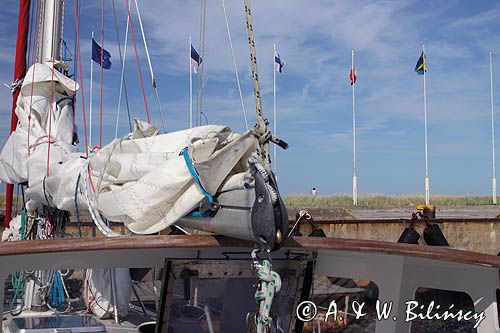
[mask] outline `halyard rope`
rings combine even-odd
[[[74,14],[75,18],[76,40],[77,56],[78,70],[80,73],[79,80],[80,78],[80,90],[82,98],[81,102],[82,106],[82,113],[84,130],[85,148],[87,159],[89,156],[89,150],[86,117],[85,104],[84,91],[83,80],[81,60],[80,45],[79,21],[79,12],[77,12],[77,8],[76,1],[78,0],[74,0]],[[76,86],[76,80],[75,82],[75,88]]]
[[[227,31],[230,46],[235,73],[237,84],[238,89],[240,98],[240,102],[244,119],[246,130],[250,129],[249,128],[247,117],[245,109],[240,82],[238,71],[236,61],[232,40],[230,32],[228,20],[225,3],[224,0],[221,0],[221,2],[224,14]]]
[[[102,0],[101,11],[101,40],[100,63],[100,91],[99,114],[99,147],[102,147],[102,117],[103,95],[103,83],[104,55],[104,0]]]
[[[131,15],[130,11],[129,0],[125,0],[126,5],[127,9],[127,14],[129,19],[131,36],[132,38],[134,49],[136,62],[138,71],[141,89],[146,112],[147,122],[151,123],[148,107],[146,97],[140,65],[135,37]]]
[[[155,93],[156,101],[158,106],[158,110],[164,133],[166,133],[166,130],[164,121],[158,92],[156,82],[152,65],[148,48],[143,27],[142,21],[137,0],[134,0],[138,18],[139,24],[141,30],[143,42],[150,71],[151,78],[152,82],[152,86]]]
[[[250,5],[250,0],[245,0],[245,9],[247,25],[248,40],[250,51],[253,85],[254,85],[254,91],[256,106],[256,110],[258,121],[257,133],[259,137],[259,141],[264,140],[260,143],[262,148],[258,150],[262,160],[261,162],[266,170],[270,171],[269,150],[269,143],[266,137],[269,133],[268,132],[267,125],[262,112],[262,102],[260,92],[255,45],[254,38]]]
[[[113,10],[115,23],[115,27],[117,40],[120,59],[121,71],[120,85],[119,92],[117,111],[116,123],[115,130],[115,139],[118,135],[118,130],[120,114],[121,103],[122,91],[124,90],[128,117],[129,129],[132,133],[132,125],[128,97],[127,89],[124,74],[124,70],[127,47],[128,34],[129,22],[128,14],[127,19],[125,35],[124,44],[124,52],[122,57],[122,53],[119,35],[117,17],[116,15],[115,0],[112,0]]]
[[[54,111],[54,105],[53,107],[55,85],[54,81],[55,61],[55,55],[54,53],[56,40],[55,42],[56,29],[55,24],[57,20],[55,19],[54,18],[52,28],[52,57],[51,80],[51,91],[48,118],[48,137],[51,138],[52,122],[52,115]],[[51,143],[49,139],[47,150],[46,172],[46,176],[49,176],[50,172],[50,151]],[[57,12],[57,5],[56,7],[57,2],[54,2],[54,7],[53,9],[55,18],[61,14]]]

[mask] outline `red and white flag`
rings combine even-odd
[[[355,84],[356,82],[357,77],[355,68],[351,68],[349,75],[351,85]]]

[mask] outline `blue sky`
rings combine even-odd
[[[488,51],[493,51],[494,76],[500,81],[500,4],[492,1],[318,1],[254,0],[252,4],[257,53],[265,116],[272,117],[273,42],[286,63],[283,74],[278,76],[278,135],[290,143],[289,151],[279,151],[278,172],[281,191],[288,194],[307,192],[314,185],[321,194],[350,193],[352,184],[352,129],[351,90],[348,77],[352,49],[356,50],[358,80],[356,88],[358,119],[358,180],[360,193],[412,194],[424,192],[423,107],[422,78],[413,71],[423,43],[426,47],[429,70],[427,78],[429,122],[429,162],[432,194],[489,194],[491,190],[491,140]],[[200,5],[198,0],[148,1],[139,2],[168,132],[188,127],[188,39],[191,34],[196,48],[199,40]],[[239,132],[245,130],[222,9],[220,1],[208,1],[204,87],[204,110],[210,123],[224,124]],[[120,69],[111,0],[106,0],[104,47],[112,53],[113,68],[104,75],[104,143],[114,138]],[[251,123],[256,122],[243,1],[226,1],[246,109]],[[18,1],[6,0],[0,13],[0,82],[12,81]],[[90,36],[93,29],[99,42],[101,2],[82,1],[81,43],[87,110],[89,92]],[[132,114],[143,119],[145,115],[132,46],[129,40],[126,62],[126,75]],[[132,10],[141,66],[153,123],[160,125],[138,23]],[[11,99],[8,89],[0,89],[0,113],[5,121],[0,123],[0,145],[7,139]],[[66,0],[65,37],[71,51],[74,46],[73,0]],[[116,0],[120,33],[123,42],[126,21],[124,0]],[[99,70],[94,66],[94,110],[98,109]],[[127,121],[123,116],[119,130],[122,135],[128,131]],[[77,108],[80,136],[83,140],[80,104]],[[494,93],[500,95],[498,83]]]

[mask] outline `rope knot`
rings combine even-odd
[[[22,84],[23,84],[24,78],[18,78],[20,79],[16,79],[13,83],[10,84],[4,83],[4,86],[8,88],[11,92],[13,95],[17,89],[21,88]]]

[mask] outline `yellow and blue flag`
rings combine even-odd
[[[415,67],[415,73],[416,71],[418,75],[424,75],[424,73],[428,71],[427,63],[426,61],[426,57],[423,51],[422,52],[420,58],[419,58]]]

